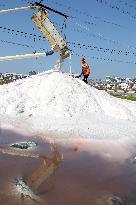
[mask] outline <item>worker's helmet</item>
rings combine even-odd
[[[84,56],[82,59],[82,63],[86,63],[85,58]]]

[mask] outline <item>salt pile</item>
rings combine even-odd
[[[69,133],[70,134],[86,136],[88,138],[118,138],[135,137],[136,129],[136,102],[133,102],[116,98],[111,96],[104,91],[100,91],[86,84],[80,80],[64,74],[50,70],[50,71],[22,80],[17,81],[6,85],[0,86],[0,113],[1,121],[10,123],[15,125],[19,125],[23,127],[27,127],[32,130],[43,133],[46,131],[61,132]]]

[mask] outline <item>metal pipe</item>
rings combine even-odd
[[[50,52],[52,51],[49,52],[38,53],[30,54],[25,54],[21,55],[9,56],[0,57],[0,61],[14,60],[21,59],[30,58],[41,57],[50,55],[54,53],[53,50],[51,54]]]
[[[12,9],[0,10],[0,14],[9,13],[7,12],[11,13],[9,12],[14,12],[23,10],[27,10],[35,8],[35,6],[26,6],[28,7],[24,7],[16,8]]]

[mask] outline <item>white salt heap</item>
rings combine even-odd
[[[43,133],[47,131],[60,132],[65,132],[65,133],[83,136],[87,138],[119,139],[134,138],[136,137],[136,102],[133,102],[116,98],[111,96],[104,91],[100,91],[86,84],[82,81],[78,79],[75,79],[65,74],[54,72],[52,70],[47,72],[22,80],[6,85],[0,86],[0,114],[1,122],[7,122],[18,126],[27,128],[35,132],[39,132]]]

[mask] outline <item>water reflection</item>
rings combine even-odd
[[[0,204],[9,205],[17,204],[18,205],[34,205],[38,203],[45,205],[76,205],[74,204],[83,205],[136,205],[136,168],[135,164],[129,162],[126,154],[125,158],[120,156],[120,160],[110,160],[109,156],[113,156],[115,151],[115,155],[120,152],[117,146],[113,148],[114,152],[111,145],[111,152],[105,155],[98,154],[94,148],[94,143],[90,144],[87,149],[83,149],[81,143],[78,144],[78,148],[75,149],[75,145],[68,146],[64,146],[57,144],[58,150],[55,146],[52,153],[50,149],[50,144],[33,136],[25,136],[9,131],[3,130],[0,139],[0,145],[4,147],[17,141],[25,141],[26,139],[34,141],[38,145],[32,152],[30,149],[29,153],[39,157],[35,158],[3,154],[0,154],[0,162],[1,166],[0,171],[0,176],[1,180],[0,187]],[[17,190],[13,186],[15,179],[24,181],[35,195],[32,197],[24,197],[17,194]],[[102,147],[97,146],[97,150],[103,153]],[[61,159],[61,154],[63,154],[63,161],[59,163]],[[16,181],[17,185],[22,181]],[[35,198],[36,195],[39,198]],[[80,145],[81,149],[79,149]]]
[[[23,149],[30,146],[26,146],[29,145],[36,144],[33,142],[34,143],[23,142],[19,142],[14,144],[15,146],[8,145],[2,146],[0,148],[0,153],[5,154],[11,156],[11,155],[20,157],[33,158],[41,159],[42,161],[42,165],[35,170],[34,171],[29,177],[23,180],[23,178],[21,179],[16,179],[15,183],[14,184],[14,188],[16,189],[15,194],[20,194],[20,197],[22,200],[26,198],[30,198],[33,201],[38,202],[36,203],[42,202],[38,196],[36,196],[34,192],[36,192],[39,187],[50,175],[54,173],[55,169],[57,168],[59,164],[62,160],[62,157],[60,153],[58,152],[57,147],[55,144],[51,143],[50,146],[52,150],[54,156],[49,158],[49,157],[42,155],[42,156],[38,154],[34,154]],[[6,193],[3,194],[6,195]],[[10,194],[13,195],[13,194],[14,193]]]

